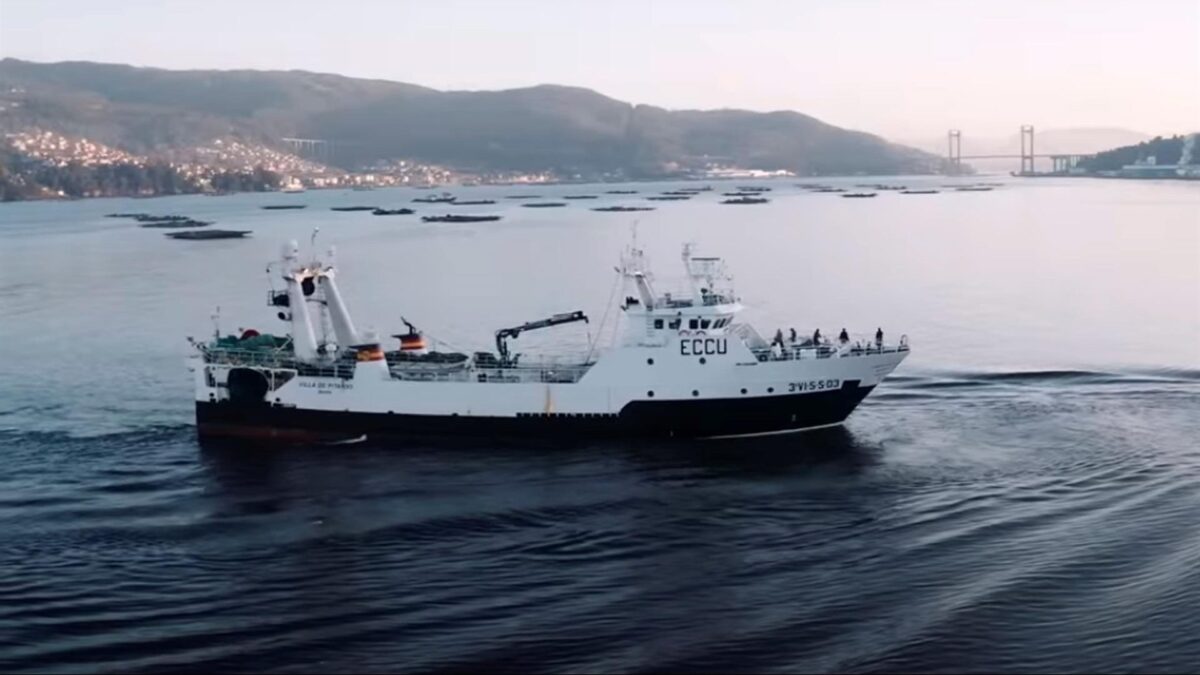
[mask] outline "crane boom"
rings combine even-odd
[[[513,327],[498,329],[495,334],[496,342],[500,363],[504,365],[512,365],[507,344],[507,338],[517,338],[522,332],[555,326],[579,321],[588,322],[588,318],[582,310],[564,313],[556,314],[548,318],[529,322]]]

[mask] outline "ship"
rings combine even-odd
[[[188,219],[186,220],[150,221],[141,223],[140,227],[144,228],[165,229],[180,229],[206,227],[213,223],[210,221],[204,221]]]
[[[502,216],[496,215],[473,215],[447,214],[439,216],[422,216],[421,221],[428,223],[432,222],[459,223],[493,222],[500,220]]]
[[[440,196],[432,196],[415,198],[411,201],[422,203],[451,203],[456,201],[456,197],[447,192],[443,192]]]
[[[192,230],[177,232],[166,233],[166,236],[174,239],[189,240],[211,240],[241,238],[249,234],[251,231],[214,229],[212,230]]]
[[[569,311],[494,331],[495,350],[466,353],[428,349],[438,343],[410,324],[395,349],[386,350],[376,331],[358,329],[339,289],[335,253],[303,259],[295,241],[284,244],[280,257],[267,267],[273,285],[266,302],[289,329],[279,336],[248,329],[222,336],[218,326],[211,340],[193,340],[189,366],[194,382],[197,431],[202,439],[229,437],[295,442],[347,439],[511,438],[665,438],[704,439],[790,433],[840,424],[910,353],[907,337],[888,344],[879,331],[875,340],[851,338],[844,330],[835,342],[814,334],[811,339],[784,338],[780,329],[770,341],[739,317],[744,308],[722,259],[697,255],[694,245],[683,245],[683,290],[661,292],[646,255],[635,243],[625,247],[614,270],[624,288],[613,308],[609,349],[598,349],[599,335],[577,359],[517,353],[510,342],[531,331],[590,321],[584,311]]]

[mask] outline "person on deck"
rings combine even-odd
[[[821,336],[819,328],[814,331],[813,338],[812,338],[814,346],[821,344]]]
[[[772,345],[778,345],[782,349],[784,346],[783,334],[781,329],[777,329],[776,333],[772,341]]]
[[[790,342],[794,344],[797,340],[797,333],[794,327],[790,329],[790,335],[789,333]]]
[[[849,342],[849,336],[847,331],[844,327],[839,334],[839,339],[840,343],[844,344]]]
[[[882,347],[884,336],[881,326],[877,330],[875,337],[877,347]]]

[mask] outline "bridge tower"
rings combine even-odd
[[[948,133],[948,159],[950,163],[950,169],[951,175],[959,175],[961,172],[961,130],[955,129],[951,129]]]
[[[1020,127],[1021,149],[1021,164],[1020,175],[1033,175],[1035,171],[1034,130],[1033,125],[1023,125]]]

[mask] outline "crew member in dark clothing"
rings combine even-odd
[[[814,345],[819,345],[821,341],[821,336],[819,328],[814,331],[812,340]]]
[[[881,348],[883,343],[884,335],[881,327],[877,329],[875,337],[876,341],[876,345]]]
[[[847,331],[844,327],[840,333],[839,337],[839,341],[844,344],[849,341],[849,336]]]
[[[783,335],[781,329],[777,329],[777,331],[772,341],[772,345],[778,344],[782,350],[784,347]]]
[[[790,342],[794,344],[797,340],[797,333],[794,327],[790,329]]]

